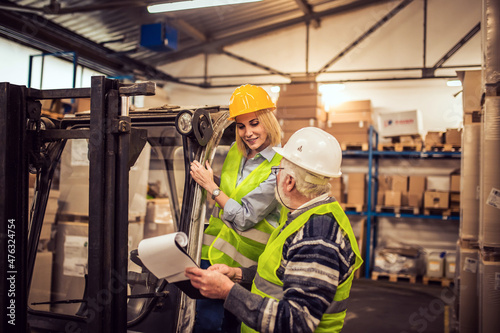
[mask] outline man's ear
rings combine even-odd
[[[285,189],[289,192],[291,192],[295,187],[296,182],[294,178],[292,176],[288,175],[287,176],[284,183],[285,187]]]

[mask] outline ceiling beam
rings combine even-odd
[[[473,37],[479,32],[481,27],[481,23],[479,22],[458,42],[439,60],[436,63],[433,67],[433,69],[437,69],[439,68],[452,56]]]
[[[69,51],[75,52],[78,56],[78,64],[89,68],[110,76],[116,76],[133,74],[144,79],[151,80],[155,80],[199,86],[195,84],[184,82],[168,74],[142,62],[129,57],[120,52],[116,52],[104,46],[89,40],[42,17],[34,14],[23,14],[16,12],[0,11],[0,36],[13,40],[17,42],[40,50],[47,53],[53,53]]]
[[[165,56],[164,60],[157,64],[159,66],[174,62],[195,56],[202,53],[222,52],[223,47],[251,39],[277,30],[286,28],[303,23],[303,16],[295,18],[261,27],[221,38],[208,41],[204,43],[200,43],[177,51],[172,52]],[[340,6],[320,12],[312,12],[311,17],[313,19],[317,19],[367,7],[377,3],[388,2],[393,0],[360,0],[355,2]]]
[[[207,37],[201,32],[200,31],[189,24],[184,20],[180,19],[175,19],[173,20],[168,22],[176,28],[199,42],[205,42],[207,41]]]
[[[307,0],[295,0],[296,3],[299,8],[304,14],[305,17],[308,22],[312,22],[312,26],[315,28],[319,28],[320,24],[320,20],[318,18],[312,19],[313,13],[311,6],[308,4]]]
[[[322,67],[316,74],[320,74],[324,72],[332,65],[339,60],[363,41],[403,9],[414,1],[412,0],[404,0],[381,19],[377,22],[371,27],[363,34],[345,48],[338,54]]]
[[[224,50],[222,53],[228,56],[251,65],[258,68],[262,69],[272,74],[280,75],[287,78],[290,78],[290,74],[285,73],[271,68],[262,64],[256,62],[245,58],[234,54]]]

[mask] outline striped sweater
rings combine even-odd
[[[342,230],[332,214],[312,215],[308,222],[294,234],[289,237],[284,244],[281,264],[276,275],[283,281],[284,298],[280,301],[263,297],[251,293],[240,285],[235,285],[231,290],[224,304],[225,308],[229,310],[250,327],[260,332],[313,332],[318,325],[323,314],[333,300],[338,285],[348,278],[352,271],[355,259],[347,234]],[[251,282],[256,271],[256,266],[243,270],[243,284]],[[295,211],[288,216],[287,225],[305,211]],[[316,205],[320,205],[334,201],[333,197]]]

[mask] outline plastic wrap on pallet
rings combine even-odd
[[[483,0],[483,8],[484,8],[481,28],[483,40],[483,52],[484,58],[483,62],[484,68],[484,80],[486,85],[500,83],[500,58],[498,55],[500,52],[500,34],[498,33],[500,30],[500,20],[498,19],[500,16],[500,2],[497,0]]]
[[[480,202],[481,216],[479,230],[479,242],[482,247],[500,247],[500,223],[498,223],[498,217],[500,213],[500,173],[498,169],[500,162],[500,97],[491,97],[486,97],[484,111],[484,125],[482,139],[481,178],[481,195]]]
[[[479,193],[480,171],[480,142],[481,124],[475,123],[464,126],[463,137],[461,176],[461,203],[460,238],[465,239],[478,240],[479,230]]]
[[[459,308],[459,332],[464,333],[476,333],[478,328],[479,303],[478,302],[478,290],[477,286],[479,270],[479,249],[474,249],[460,248],[460,267]]]
[[[479,290],[480,288],[479,311],[480,316],[479,321],[479,332],[484,333],[491,333],[498,332],[500,325],[500,318],[499,314],[500,302],[500,261],[487,261],[482,257],[480,264],[480,273]]]
[[[375,252],[375,261],[373,271],[377,272],[393,274],[404,274],[416,276],[418,275],[422,275],[425,268],[425,262],[422,248],[405,245],[401,245],[401,247],[388,247],[382,246],[377,248]]]

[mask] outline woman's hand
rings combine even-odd
[[[204,270],[199,268],[193,267],[189,267],[185,269],[185,276],[191,280],[191,283],[195,288],[199,289],[201,294],[206,297],[214,299],[225,299],[234,285],[234,282],[232,281],[226,276],[217,271],[213,270]]]
[[[206,168],[201,165],[198,161],[193,161],[190,166],[191,169],[190,174],[193,179],[202,187],[210,193],[218,187],[216,183],[214,182],[213,171],[207,160],[206,163]]]

